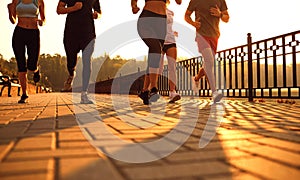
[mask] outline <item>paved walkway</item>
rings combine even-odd
[[[131,180],[154,179],[172,180],[221,179],[300,179],[300,101],[293,104],[270,102],[251,103],[240,100],[225,100],[220,104],[214,105],[207,99],[185,97],[176,104],[170,104],[160,101],[150,106],[141,105],[141,101],[135,96],[118,95],[112,98],[108,95],[95,95],[96,105],[78,105],[78,97],[71,94],[52,93],[46,94],[31,95],[28,104],[17,104],[18,97],[0,97],[0,179],[44,179],[49,180],[72,179]]]

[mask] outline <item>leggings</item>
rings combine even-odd
[[[12,41],[12,45],[15,56],[17,63],[18,68],[18,72],[27,72],[27,69],[31,71],[35,71],[37,69],[37,65],[40,51],[40,34],[39,29],[27,29],[17,26],[16,26],[13,34]],[[27,52],[28,58],[26,63],[25,51],[27,46]]]
[[[88,88],[91,71],[91,57],[94,51],[95,41],[95,39],[93,39],[88,42],[71,37],[73,36],[65,35],[64,40],[64,45],[67,57],[67,68],[70,76],[74,76],[74,72],[76,67],[77,61],[77,56],[81,49],[82,51],[82,61],[83,65],[82,82],[82,91],[87,91]]]
[[[147,73],[149,73],[149,67],[152,68],[159,68],[161,56],[162,56],[162,49],[164,42],[166,34],[167,23],[166,19],[166,15],[162,15],[151,12],[152,11],[143,10],[143,11],[140,16],[138,22],[138,31],[139,35],[144,42],[148,47],[149,48],[148,57],[148,62]]]
[[[82,76],[82,91],[87,91],[88,89],[89,83],[91,72],[91,57],[94,51],[95,41],[95,39],[94,39],[90,41],[90,42],[85,48],[82,52],[83,71]]]

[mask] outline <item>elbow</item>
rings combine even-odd
[[[189,16],[185,15],[184,18],[185,21],[188,22],[189,22]]]

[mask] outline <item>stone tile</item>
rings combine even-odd
[[[245,147],[241,146],[237,149],[240,149],[246,152],[252,153],[252,154],[260,156],[273,160],[277,162],[282,162],[288,164],[289,164],[292,166],[300,167],[300,153],[296,153],[287,151],[272,147],[260,145],[261,146],[253,147]]]
[[[117,180],[123,180],[124,178],[119,174],[119,170],[114,167],[107,159],[96,158],[87,158],[83,157],[81,158],[65,158],[59,159],[59,167],[58,178],[62,180],[80,180],[84,179],[93,180],[105,179],[110,180],[108,179]]]
[[[230,173],[235,170],[234,169],[227,165],[223,163],[216,161],[212,161],[208,162],[192,162],[187,165],[188,164],[171,164],[160,166],[135,167],[131,168],[123,168],[123,170],[130,179],[134,179],[138,180],[143,179],[163,179],[172,178],[197,177],[212,174]]]
[[[96,94],[99,118],[95,118],[96,122],[79,127],[74,115],[75,111],[72,100],[72,93],[53,93],[49,94],[37,94],[30,97],[30,103],[22,105],[16,104],[17,100],[9,99],[3,107],[4,101],[0,101],[0,170],[0,179],[122,179],[153,179],[176,180],[223,179],[299,179],[299,152],[300,106],[283,105],[271,103],[251,103],[241,100],[225,100],[223,118],[220,124],[207,122],[211,108],[210,101],[206,99],[183,97],[181,103],[199,106],[198,121],[191,135],[187,134],[187,129],[194,128],[191,123],[179,133],[189,136],[186,142],[170,155],[164,153],[171,149],[167,146],[160,146],[146,147],[145,143],[152,143],[159,139],[164,139],[164,144],[177,142],[178,136],[164,138],[178,123],[179,114],[182,110],[181,104],[152,107],[157,113],[163,113],[162,117],[156,114],[151,116],[149,107],[145,108],[137,96],[128,96],[118,95],[120,99],[129,97],[131,112],[128,108],[120,109],[119,115],[115,110],[110,95]],[[102,152],[116,152],[137,161],[147,158],[155,161],[144,163],[129,163],[112,159]],[[199,141],[202,137],[205,128],[209,128],[211,135],[214,135],[208,145],[201,149],[199,147]],[[140,146],[137,153],[120,142],[116,137],[120,137],[128,143],[135,143]],[[185,109],[185,122],[188,123],[195,112]],[[99,120],[107,126],[108,132],[100,131],[96,126]],[[139,124],[132,122],[136,117],[140,117]],[[216,135],[213,131],[216,125],[220,125],[216,130]],[[101,151],[92,146],[91,142],[95,146],[101,148]],[[149,127],[140,128],[147,124]],[[16,171],[12,170],[15,165]],[[87,107],[82,107],[84,111]]]
[[[300,153],[300,144],[298,143],[287,141],[282,140],[274,138],[262,138],[260,139],[251,139],[251,141],[266,145],[267,145],[280,148],[283,149],[284,149],[297,152]]]
[[[87,156],[85,157],[92,156],[97,156],[97,152],[94,148],[90,147],[91,148],[87,148],[79,149],[78,148],[72,149],[58,149],[54,151],[48,150],[41,150],[13,151],[7,155],[6,160],[7,161],[23,161],[37,159],[47,159],[55,157],[78,157]]]
[[[238,158],[243,158],[252,156],[248,153],[243,152],[236,149],[223,149],[225,150],[219,149],[221,150],[200,150],[196,151],[176,152],[167,157],[166,159],[171,162],[178,162],[182,161],[184,162],[188,162],[208,160],[215,160],[219,159],[228,160]]]
[[[14,150],[21,150],[19,151],[27,150],[42,149],[46,149],[50,150],[51,149],[52,137],[46,136],[44,137],[35,137],[21,138],[16,144],[14,148]]]
[[[11,176],[25,174],[45,173],[47,173],[48,164],[48,160],[32,160],[30,161],[26,161],[8,162],[4,162],[0,163],[0,177],[2,176],[6,177],[7,176]]]
[[[230,163],[236,167],[244,171],[252,173],[256,175],[258,175],[264,179],[299,179],[300,175],[300,173],[299,169],[297,169],[277,163],[270,160],[268,160],[258,157],[254,157],[250,158],[234,160],[231,160]]]

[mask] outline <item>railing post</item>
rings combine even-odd
[[[249,102],[253,102],[253,75],[252,58],[252,40],[251,33],[248,33],[247,35],[247,39],[248,55],[248,100]]]

